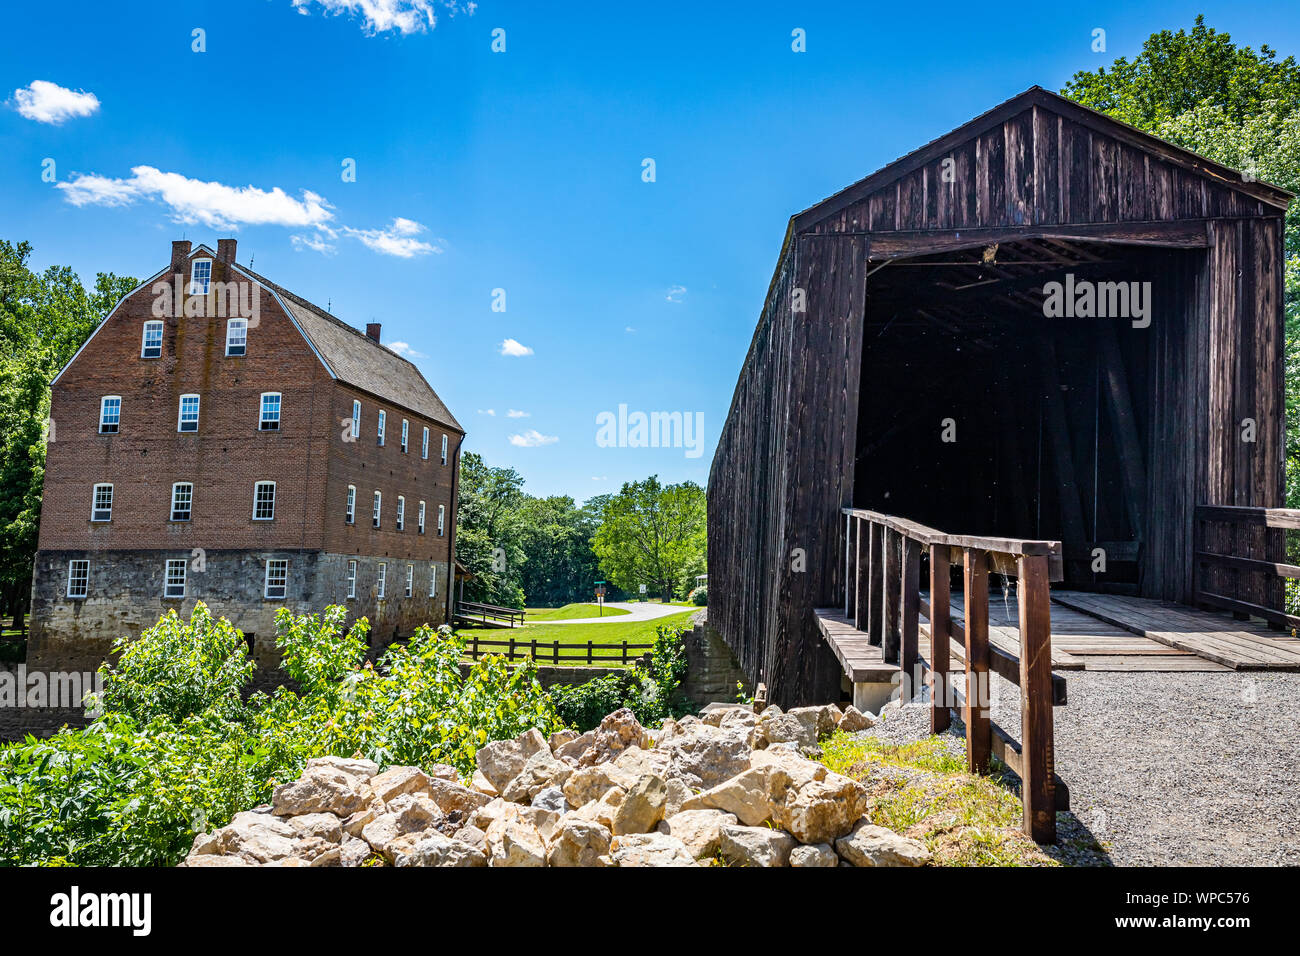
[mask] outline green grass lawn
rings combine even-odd
[[[515,638],[517,656],[530,654],[532,640],[537,642],[538,663],[549,664],[554,642],[559,642],[561,648],[577,646],[585,650],[589,640],[593,645],[594,664],[621,665],[621,642],[626,641],[630,644],[653,644],[657,627],[662,624],[686,626],[698,607],[678,613],[648,621],[638,621],[584,624],[562,624],[543,622],[512,629],[458,629],[458,633],[476,636],[482,641],[508,641]],[[586,666],[585,654],[581,660],[561,657],[560,663]],[[629,659],[648,653],[648,648],[629,650]],[[507,654],[508,647],[485,647],[493,653]]]
[[[586,603],[577,603],[558,608],[526,608],[526,623],[543,621],[570,620],[601,616],[601,610],[598,605]],[[613,617],[630,614],[627,609],[606,607],[603,613],[603,617]]]

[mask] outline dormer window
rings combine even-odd
[[[248,323],[247,319],[237,318],[230,318],[227,323],[226,346],[226,356],[242,356],[246,354]]]
[[[160,358],[161,354],[163,334],[163,321],[152,320],[144,322],[141,358]]]
[[[189,294],[194,295],[207,295],[209,290],[211,277],[212,259],[197,259],[193,261]]]

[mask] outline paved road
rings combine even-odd
[[[651,620],[691,610],[693,608],[646,602],[607,602],[604,607],[628,610],[629,614],[566,620],[540,621],[536,623],[548,624],[581,624],[596,623],[631,622]]]

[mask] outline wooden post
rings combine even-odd
[[[902,680],[900,686],[903,702],[910,701],[917,691],[916,683],[919,657],[918,629],[920,573],[920,543],[908,536],[902,538],[900,666]]]
[[[559,653],[559,649],[560,645],[558,640],[552,641],[552,657],[553,663],[558,665],[560,660]]]
[[[530,641],[530,658],[535,662],[537,658],[537,642],[535,638]]]
[[[472,639],[472,659],[477,660],[479,656],[479,639],[476,632]]]
[[[515,657],[515,649],[516,639],[512,636],[509,640],[509,649],[508,660],[513,661]]]
[[[854,515],[845,515],[846,524],[845,535],[845,574],[844,581],[845,595],[844,614],[847,619],[854,613],[852,603],[852,599],[854,595],[854,578],[852,572],[854,566],[852,544],[854,519]]]
[[[891,529],[885,529],[883,547],[885,565],[881,590],[883,621],[883,657],[885,662],[899,664],[900,625],[899,614],[899,601],[902,580],[900,535]]]
[[[883,608],[884,527],[869,521],[868,526],[869,541],[867,614],[867,628],[869,643],[876,646],[881,646],[883,642],[884,625]]]
[[[628,659],[628,641],[623,639],[622,644],[622,664],[626,666]]]
[[[931,675],[931,732],[937,734],[947,729],[950,725],[949,697],[950,637],[950,563],[948,547],[944,545],[931,545],[930,550],[930,593]]]
[[[991,732],[989,712],[986,708],[989,683],[988,614],[988,554],[983,550],[963,549],[965,648],[967,682],[963,712],[966,731],[968,770],[973,773],[987,773],[991,749]]]
[[[594,660],[593,649],[593,641],[589,640],[587,643],[587,663],[589,666],[593,664]]]
[[[1025,832],[1038,843],[1054,843],[1056,839],[1056,803],[1054,765],[1049,578],[1047,557],[1035,555],[1018,557],[1018,602],[1019,606],[1022,794]]]
[[[869,627],[870,609],[872,605],[870,585],[872,553],[873,527],[870,522],[859,519],[856,525],[856,563],[853,577],[855,593],[854,627],[860,631],[867,631]]]

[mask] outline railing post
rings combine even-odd
[[[560,644],[558,640],[554,640],[552,646],[552,653],[553,663],[559,665],[559,650]]]
[[[902,539],[900,663],[901,681],[900,688],[903,702],[910,701],[917,691],[916,682],[919,657],[918,638],[919,595],[920,581],[920,543],[905,534]]]
[[[846,513],[845,546],[845,573],[844,582],[845,596],[844,613],[846,618],[850,618],[852,606],[851,601],[854,594],[855,585],[852,570],[854,566],[853,557],[851,546],[852,531],[854,523],[854,516]]]
[[[854,576],[855,602],[854,627],[861,632],[869,629],[870,610],[872,603],[870,586],[871,568],[871,547],[873,526],[870,522],[859,519],[857,523],[856,534],[856,555],[857,559]]]
[[[515,657],[515,651],[516,639],[512,636],[509,640],[509,649],[508,660],[513,661]]]
[[[472,659],[477,660],[479,656],[479,639],[476,633],[472,639]]]
[[[883,547],[885,565],[881,591],[883,618],[883,660],[888,663],[899,663],[899,645],[900,641],[899,620],[899,603],[902,579],[900,534],[891,529],[885,529]]]
[[[1054,843],[1056,839],[1056,802],[1055,798],[1049,579],[1047,556],[1022,556],[1018,560],[1018,592],[1020,647],[1019,674],[1020,678],[1022,767],[1021,772],[1025,830],[1037,843]]]
[[[991,749],[991,732],[987,698],[989,687],[988,612],[988,556],[985,551],[967,548],[963,553],[965,648],[967,682],[963,712],[966,734],[968,770],[973,773],[987,773]]]
[[[537,640],[533,638],[530,642],[530,658],[535,662],[537,658]]]
[[[587,643],[587,663],[589,666],[593,664],[594,660],[593,653],[593,641],[589,640]]]
[[[867,617],[867,631],[870,645],[882,646],[884,629],[883,573],[884,567],[884,526],[868,521],[869,547],[867,596],[865,601]],[[864,629],[859,625],[858,629]]]
[[[930,623],[931,645],[930,659],[931,667],[931,733],[938,734],[950,727],[949,694],[950,640],[950,559],[947,545],[934,544],[930,548]]]
[[[628,641],[623,639],[622,644],[622,664],[626,666],[628,659]]]

